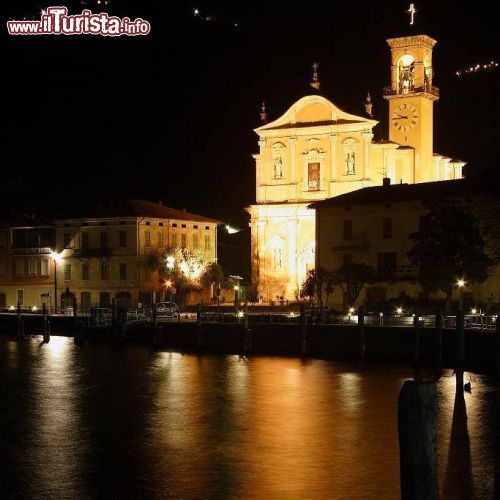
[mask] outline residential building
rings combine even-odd
[[[17,307],[18,303],[22,307],[41,307],[44,302],[48,306],[53,303],[54,271],[54,263],[51,255],[55,239],[55,231],[52,224],[23,216],[10,221],[4,221],[0,223],[0,309]]]
[[[333,272],[346,262],[371,264],[376,274],[376,282],[366,287],[358,299],[358,303],[383,301],[399,297],[402,292],[414,298],[426,298],[445,301],[446,295],[440,292],[427,296],[417,281],[417,269],[411,265],[407,254],[413,246],[413,241],[409,239],[409,235],[419,230],[421,217],[427,214],[432,201],[442,199],[456,199],[462,201],[485,229],[485,217],[496,220],[496,227],[500,226],[500,216],[498,211],[500,199],[488,186],[471,185],[466,179],[456,181],[387,185],[366,188],[312,204],[311,208],[316,210],[316,265]],[[500,301],[500,267],[495,267],[485,282],[468,284],[464,292],[466,299],[471,302],[497,305]],[[499,245],[498,235],[489,230],[484,232],[487,253]],[[330,305],[340,308],[348,306],[339,287],[332,296]],[[456,287],[453,298],[457,301],[458,291]]]
[[[165,258],[180,248],[199,252],[206,263],[217,262],[217,234],[218,220],[142,200],[125,200],[93,211],[42,223],[26,218],[21,221],[9,221],[0,223],[0,308],[16,307],[18,302],[23,307],[40,308],[44,302],[49,307],[54,308],[57,294],[57,305],[62,309],[72,305],[75,296],[80,308],[87,309],[93,306],[109,306],[114,298],[122,306],[150,305],[154,301],[166,299],[167,290],[165,271]]]
[[[113,298],[121,305],[127,307],[138,304],[149,305],[153,301],[164,300],[167,292],[165,273],[165,257],[179,247],[202,252],[205,262],[217,262],[217,231],[218,221],[192,213],[167,207],[161,204],[140,200],[125,200],[102,209],[94,216],[68,218],[56,220],[56,251],[62,256],[58,266],[58,282],[62,291],[68,289],[70,296],[66,297],[65,291],[61,296],[62,304],[71,300],[74,294],[83,309],[97,305],[105,307],[110,305]]]

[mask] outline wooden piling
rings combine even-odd
[[[442,373],[442,360],[443,338],[443,330],[444,318],[442,313],[440,309],[436,310],[435,323],[435,355],[434,360],[435,370],[435,374],[438,379]]]
[[[248,308],[247,302],[246,304],[245,302],[244,311],[243,325],[244,341],[244,351],[246,354],[251,353],[252,349],[252,335],[251,331],[249,327]]]
[[[459,310],[457,314],[456,329],[457,338],[456,351],[456,387],[457,391],[463,391],[464,365],[465,363],[465,340],[464,323],[465,319],[463,310]]]
[[[420,372],[420,328],[419,311],[417,308],[415,312],[413,324],[414,328],[414,345],[413,364],[415,376],[415,380],[420,380],[421,377]]]
[[[301,335],[301,353],[304,358],[307,354],[307,320],[305,304],[301,302],[300,309],[300,313]]]
[[[47,309],[45,301],[42,305],[42,318],[43,338],[43,342],[46,343],[50,342],[50,334],[48,321],[47,314]]]
[[[500,315],[497,315],[496,320],[496,372],[497,380],[500,381]]]
[[[152,309],[152,316],[153,324],[154,328],[158,327],[158,316],[157,305],[158,304],[154,303]]]
[[[21,340],[25,338],[24,325],[24,320],[21,313],[21,306],[19,301],[18,300],[17,307],[17,337],[20,341]]]
[[[401,390],[398,402],[398,422],[400,457],[401,500],[439,500],[439,490],[437,464],[437,400],[435,384],[431,382],[406,381]]]
[[[201,303],[198,303],[197,306],[196,312],[197,334],[197,345],[198,349],[203,349],[204,345],[204,334],[202,326],[202,314],[201,316],[202,310]]]
[[[113,298],[112,301],[112,333],[113,341],[117,343],[118,343],[122,340],[121,338],[119,320],[119,313],[117,303],[115,298]]]
[[[357,328],[358,332],[358,354],[360,359],[364,359],[366,355],[366,345],[365,322],[365,310],[363,306],[358,307],[358,324]]]

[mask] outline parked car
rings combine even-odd
[[[157,304],[157,315],[160,317],[171,317],[178,316],[180,313],[180,308],[175,303],[171,302],[161,302]]]

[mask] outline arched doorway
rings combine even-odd
[[[61,307],[61,311],[64,312],[69,312],[71,307],[71,311],[74,305],[74,297],[75,297],[73,293],[69,292],[69,289],[66,289],[66,291],[62,293],[60,299]]]

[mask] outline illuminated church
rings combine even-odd
[[[314,268],[316,235],[315,212],[307,206],[314,202],[370,186],[382,185],[384,177],[392,183],[416,183],[461,178],[464,163],[433,152],[433,104],[439,97],[439,91],[433,84],[432,52],[436,41],[425,34],[387,40],[392,54],[391,85],[383,90],[384,98],[389,101],[389,140],[375,141],[372,130],[379,123],[371,117],[371,104],[368,95],[366,107],[367,117],[347,113],[318,93],[319,84],[315,68],[310,94],[298,100],[281,117],[254,130],[259,136],[259,152],[254,155],[256,170],[256,203],[247,209],[251,216],[252,278],[264,300],[295,300],[308,270]]]

